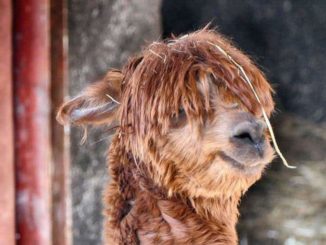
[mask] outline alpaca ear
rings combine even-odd
[[[58,122],[62,124],[69,123],[78,125],[99,124],[109,124],[117,119],[117,114],[121,94],[120,87],[123,77],[122,73],[116,69],[108,72],[104,79],[89,86],[79,95],[75,98],[63,104],[58,110],[57,117]]]

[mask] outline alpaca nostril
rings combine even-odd
[[[253,139],[249,132],[243,132],[238,135],[234,135],[235,138],[241,139],[241,140],[250,142],[254,143]]]
[[[264,140],[264,127],[259,123],[255,121],[254,122],[247,121],[243,122],[242,122],[235,127],[233,131],[232,137],[236,139],[241,141],[241,142],[253,145],[259,151],[261,151],[261,146]]]

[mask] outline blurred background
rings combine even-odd
[[[295,170],[285,168],[277,158],[259,181],[247,192],[240,206],[240,220],[237,228],[241,245],[254,244],[311,244],[315,245],[326,244],[326,26],[326,1],[284,0],[267,1],[249,0],[94,0],[59,0],[55,1],[35,0],[18,1],[0,0],[0,9],[3,14],[0,18],[0,96],[5,103],[0,103],[0,152],[4,170],[0,175],[0,192],[7,194],[0,197],[0,206],[5,206],[0,218],[0,244],[72,244],[102,244],[102,191],[107,181],[106,153],[110,140],[104,130],[90,128],[87,142],[81,146],[82,130],[74,128],[70,131],[57,125],[53,113],[66,96],[72,97],[79,93],[86,85],[99,79],[111,68],[120,68],[129,57],[141,50],[143,46],[155,40],[196,30],[209,22],[221,32],[231,38],[238,47],[251,56],[264,72],[276,90],[277,111],[272,119],[280,147],[290,163],[297,166]]]

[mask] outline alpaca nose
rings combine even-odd
[[[257,120],[247,120],[241,122],[234,127],[232,137],[238,141],[246,145],[250,145],[254,147],[258,152],[260,156],[263,156],[264,137],[264,133],[266,126],[266,125],[263,121]]]

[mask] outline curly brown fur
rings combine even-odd
[[[248,86],[241,78],[238,68],[217,49],[212,44],[218,45],[241,65],[252,82],[266,112],[270,115],[274,108],[271,87],[260,70],[241,52],[217,32],[210,30],[200,30],[189,35],[162,42],[153,43],[143,50],[137,57],[130,59],[121,71],[110,71],[104,80],[90,87],[81,95],[63,105],[59,111],[58,118],[61,122],[69,121],[78,125],[93,124],[111,124],[115,123],[119,126],[111,143],[109,154],[109,172],[112,178],[105,192],[105,231],[107,244],[237,244],[237,237],[235,227],[238,216],[238,204],[242,194],[255,182],[259,179],[264,168],[273,158],[273,152],[268,140],[268,133],[264,132],[259,147],[262,147],[259,152],[249,144],[243,142],[240,136],[235,137],[232,133],[239,123],[253,123],[260,126],[261,106]]]

